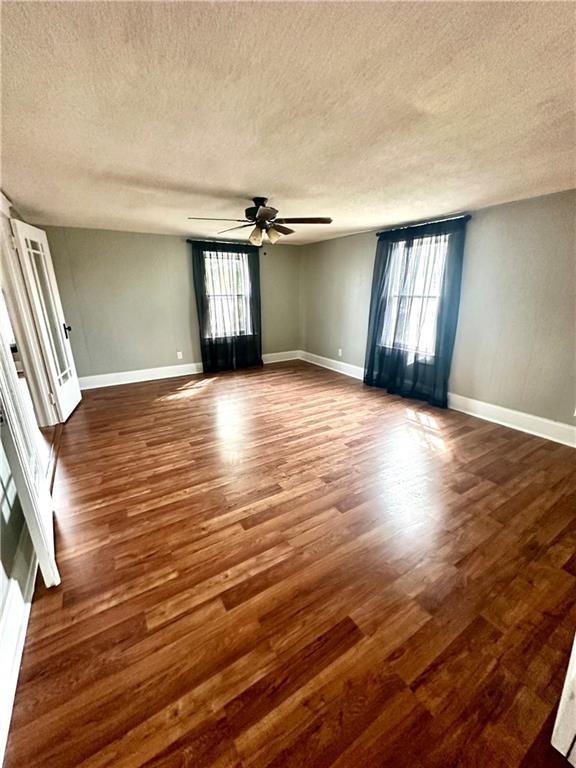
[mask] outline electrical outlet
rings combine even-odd
[[[338,357],[341,358],[342,356],[342,350],[340,347],[338,350]]]
[[[177,359],[182,359],[183,355],[182,351],[178,350],[177,353]]]

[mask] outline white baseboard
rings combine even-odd
[[[356,379],[362,380],[364,372],[363,367],[324,357],[305,351],[300,351],[300,359],[313,364],[333,371],[338,372]]]
[[[576,447],[576,427],[569,424],[562,423],[504,407],[466,397],[453,393],[449,393],[448,398],[449,408],[492,422],[572,447]]]
[[[202,363],[188,363],[176,365],[151,368],[80,377],[79,382],[82,390],[155,380],[202,373]]]
[[[198,374],[203,372],[202,363],[190,363],[176,365],[111,373],[80,377],[79,381],[81,390],[113,386],[190,375]],[[301,352],[297,350],[269,353],[262,355],[264,364],[274,363],[300,359]]]
[[[263,360],[264,364],[270,364],[280,362],[290,361],[300,359],[302,354],[300,350],[292,350],[290,351],[267,353],[262,355]]]
[[[11,718],[30,610],[37,569],[37,560],[27,528],[24,526],[20,539],[6,596],[0,617],[0,712],[0,765],[2,765],[7,742]]]

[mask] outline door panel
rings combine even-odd
[[[82,399],[69,338],[69,328],[66,323],[56,281],[46,233],[39,229],[18,220],[12,219],[18,254],[32,310],[57,408],[61,421],[65,421]]]
[[[12,472],[18,495],[46,586],[53,586],[61,583],[55,559],[53,513],[53,505],[40,448],[40,436],[38,428],[24,400],[12,358],[8,342],[0,330],[0,439]]]

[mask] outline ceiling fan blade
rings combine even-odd
[[[247,223],[249,224],[243,224],[243,225],[231,228],[219,232],[216,234],[222,234],[231,231],[248,227],[253,227],[254,223],[252,222]]]
[[[272,207],[266,206],[260,206],[257,211],[256,216],[256,220],[262,220],[269,221],[273,219],[278,214],[278,210]]]
[[[275,220],[272,227],[277,230],[280,234],[288,235],[294,232],[294,230],[280,224],[278,224]]]
[[[246,222],[248,219],[240,219],[222,218],[200,217],[186,217],[190,220],[216,221],[220,221],[241,222]]]
[[[332,218],[328,217],[302,217],[298,218],[290,217],[288,218],[282,218],[276,219],[274,223],[291,224],[328,224],[332,223]]]

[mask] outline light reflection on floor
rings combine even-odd
[[[236,464],[245,457],[244,445],[249,429],[244,404],[237,399],[231,399],[224,397],[216,401],[215,424],[215,433],[219,442],[218,447],[220,458],[228,464]]]
[[[216,377],[212,378],[206,378],[196,381],[192,381],[180,386],[176,392],[157,398],[161,402],[190,398],[202,393],[207,387],[217,381]]]
[[[400,481],[389,483],[380,498],[382,502],[382,520],[392,523],[396,545],[404,551],[409,551],[412,545],[420,546],[422,536],[426,536],[428,540],[432,543],[436,534],[441,530],[440,520],[433,514],[428,514],[428,497],[420,491],[422,483],[427,485],[427,478],[423,477],[420,482],[404,482]]]
[[[398,424],[393,433],[394,453],[390,455],[388,442],[393,437],[389,434],[382,436],[383,445],[381,471],[379,475],[381,495],[370,503],[378,506],[383,520],[391,521],[395,546],[406,555],[421,546],[423,536],[432,544],[444,531],[442,516],[438,515],[435,502],[437,490],[430,474],[431,465],[441,456],[443,461],[451,452],[442,436],[438,420],[433,416],[414,408],[405,408],[405,422]]]
[[[421,445],[429,448],[435,453],[443,454],[450,452],[444,440],[441,436],[437,420],[432,416],[424,412],[418,411],[407,407],[406,412],[409,432],[412,438]]]

